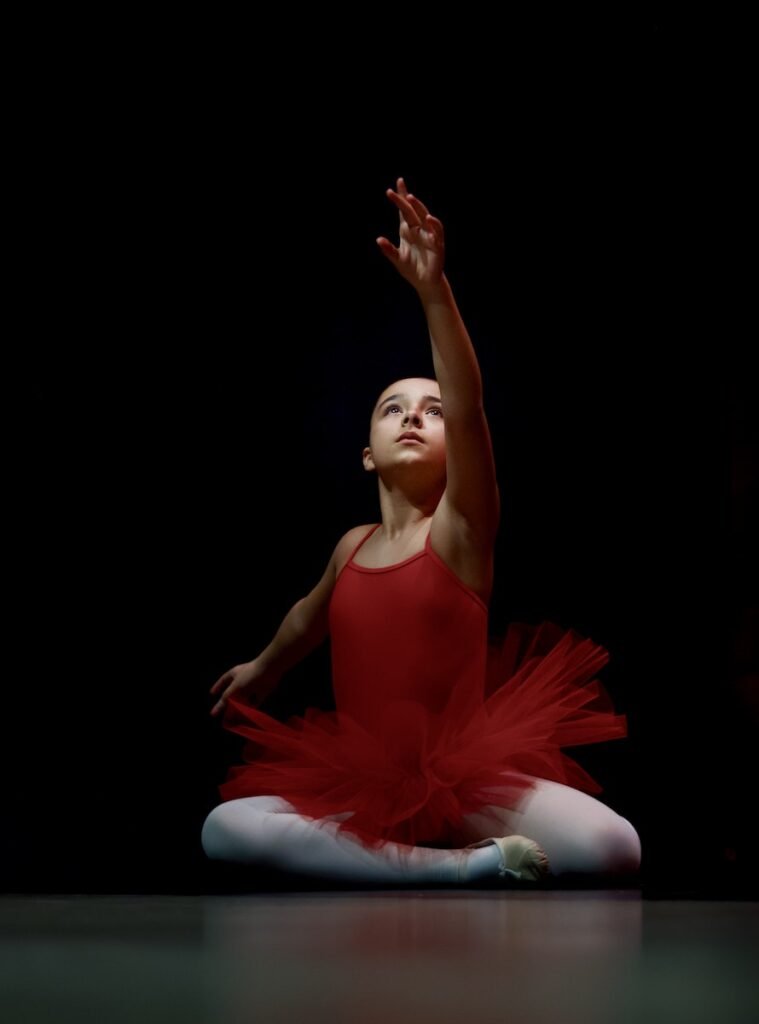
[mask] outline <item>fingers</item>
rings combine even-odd
[[[223,712],[230,700],[238,690],[232,686],[219,700],[210,711],[210,716],[215,716]],[[257,708],[261,702],[261,698],[259,694],[255,693],[248,697],[245,702],[252,707]]]
[[[234,688],[230,686],[211,710],[210,714],[214,716],[223,711],[226,706],[228,699],[234,691]]]
[[[227,681],[230,676],[230,672],[225,672],[211,687],[209,692],[212,694],[216,693],[221,687],[225,681]]]
[[[388,188],[385,193],[398,208],[402,219],[412,226],[421,227],[421,222],[418,214],[412,205],[404,195],[401,195]]]
[[[392,190],[387,190],[387,194],[397,195],[399,199],[402,198],[411,206],[417,215],[420,222],[424,222],[425,218],[429,215],[429,211],[425,204],[419,199],[408,191],[404,178],[400,177],[397,180],[397,192],[392,194]]]
[[[400,176],[397,180],[397,192],[387,188],[386,194],[399,210],[401,238],[413,244],[416,240],[416,232],[426,231],[433,237],[437,247],[442,248],[444,244],[444,230],[442,222],[437,218],[432,216],[423,202],[416,197],[409,193],[404,179]],[[379,245],[388,257],[392,259],[392,254],[384,246]],[[398,259],[398,253],[396,249],[394,258]]]
[[[442,222],[437,218],[429,214],[426,215],[425,227],[429,230],[431,230],[437,242],[442,246],[444,243],[444,230]]]
[[[410,194],[406,194],[407,201],[411,204],[420,220],[423,223],[429,215],[429,211],[423,202],[416,197]]]
[[[383,253],[391,262],[396,263],[400,257],[399,250],[388,240],[383,236],[377,238],[376,241],[380,249]]]
[[[224,672],[215,682],[210,689],[210,694],[216,694],[226,684],[231,684],[234,679],[234,669]],[[233,687],[228,686],[221,698],[210,711],[210,716],[215,716],[223,710],[226,704],[226,699]]]
[[[408,191],[403,177],[398,177],[396,183],[397,193],[405,197],[408,197]],[[404,214],[403,210],[399,210],[399,222],[402,226],[404,222]]]

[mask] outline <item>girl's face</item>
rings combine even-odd
[[[367,468],[387,469],[414,465],[438,472],[445,469],[445,432],[439,386],[435,381],[423,378],[409,378],[394,383],[384,390],[377,403],[372,415],[369,447],[364,450],[364,463]],[[416,434],[419,440],[402,440],[399,436],[407,432]]]

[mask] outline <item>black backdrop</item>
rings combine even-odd
[[[723,301],[725,262],[713,245],[720,222],[709,179],[715,167],[709,69],[690,59],[693,38],[684,27],[655,23],[554,26],[446,22],[422,33],[385,18],[382,38],[344,24],[347,46],[316,23],[285,36],[271,27],[237,37],[232,26],[141,35],[134,50],[103,47],[86,74],[71,66],[64,93],[45,96],[47,170],[38,200],[42,230],[24,340],[6,383],[14,518],[11,635],[20,650],[9,687],[5,874],[10,891],[191,891],[209,883],[199,829],[242,742],[209,717],[211,683],[225,668],[260,653],[293,603],[316,584],[341,533],[378,517],[376,486],[359,461],[372,402],[393,378],[434,373],[424,322],[416,297],[379,253],[374,238],[395,235],[398,217],[383,192],[400,173],[446,225],[449,277],[480,359],[503,504],[490,632],[511,621],[551,619],[603,642],[612,658],[601,677],[631,726],[629,739],[572,752],[604,786],[603,798],[637,825],[644,844],[644,877],[653,892],[745,883],[757,861],[747,818],[757,721],[751,672],[754,460],[749,377],[717,313]],[[290,673],[265,708],[282,719],[311,705],[332,707],[327,644]]]

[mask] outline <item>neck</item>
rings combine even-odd
[[[429,522],[439,502],[438,498],[417,505],[401,494],[380,491],[380,504],[382,527],[382,532],[389,541],[412,536],[421,529]]]

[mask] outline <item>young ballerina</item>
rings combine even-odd
[[[635,874],[640,866],[640,842],[633,824],[590,795],[602,788],[559,748],[627,736],[625,715],[617,715],[595,674],[608,660],[608,653],[594,642],[550,623],[510,625],[502,644],[488,647],[488,606],[493,583],[493,556],[500,504],[478,361],[444,273],[444,229],[400,179],[386,194],[400,212],[399,246],[378,237],[379,249],[419,294],[429,327],[435,377],[396,380],[381,393],[371,416],[369,443],[363,450],[364,469],[377,474],[381,522],[352,528],[338,541],[321,581],[289,611],[272,642],[257,657],[224,673],[211,687],[224,727],[245,737],[244,764],[233,766],[219,789],[223,801],[206,818],[200,839],[208,858],[269,865],[304,874],[365,882],[465,884],[490,877],[531,883],[567,873]],[[312,708],[283,724],[254,706],[272,692],[284,673],[330,635],[335,712]]]

